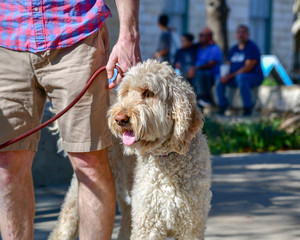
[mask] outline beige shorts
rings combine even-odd
[[[107,63],[109,51],[109,39],[106,24],[100,30],[92,34],[80,42],[70,47],[56,50],[50,50],[38,53],[23,52],[10,50],[0,47],[0,144],[18,136],[40,124],[42,118],[44,107],[47,97],[49,98],[56,113],[63,109],[81,92],[90,76],[100,67]],[[107,84],[106,72],[105,71],[99,75],[79,102],[70,110],[58,120],[61,136],[63,140],[62,145],[63,149],[69,152],[87,152],[94,151],[106,148],[111,145],[111,136],[108,128],[106,114],[109,104],[109,96],[106,88]],[[23,140],[5,148],[1,151],[22,150],[37,150],[40,133],[36,133]]]

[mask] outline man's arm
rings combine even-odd
[[[217,63],[217,61],[213,60],[208,61],[206,64],[201,65],[199,68],[202,69],[210,69],[214,67]]]
[[[245,62],[244,66],[234,73],[233,72],[234,76],[235,76],[242,73],[246,73],[251,71],[253,69],[257,62],[257,60],[253,59],[254,60],[247,59]]]
[[[235,72],[231,73],[228,74],[220,79],[221,82],[224,83],[224,84],[228,82],[233,78],[239,74],[244,73],[250,72],[254,67],[257,64],[257,60],[253,59],[253,60],[248,59],[247,61],[246,59],[244,66]]]
[[[153,56],[153,58],[157,59],[158,58],[166,55],[170,52],[169,51],[168,49],[163,49],[163,50],[156,52]]]
[[[140,39],[139,28],[139,0],[115,0],[119,17],[120,27],[119,33],[119,37],[117,42],[113,48],[111,53],[106,67],[107,71],[108,78],[112,78],[113,74],[113,70],[117,61],[119,64],[121,69],[125,72],[131,67],[135,65],[142,60],[140,50],[139,43]],[[121,75],[118,75],[116,80],[108,86],[109,89],[113,88],[120,83],[121,79]]]
[[[210,54],[210,60],[206,63],[200,66],[200,69],[210,69],[212,68],[219,63],[220,64],[221,64],[223,59],[223,55],[221,50],[217,45],[213,44],[211,47]]]

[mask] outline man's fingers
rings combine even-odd
[[[107,88],[107,89],[111,89],[117,86],[121,81],[122,77],[120,73],[119,72],[115,80],[108,85]]]
[[[114,73],[113,68],[112,69],[108,67],[106,67],[107,74],[107,78],[110,79],[112,78]]]
[[[114,74],[114,70],[116,63],[115,61],[108,61],[107,65],[106,66],[107,75],[108,79],[111,79],[112,78]]]

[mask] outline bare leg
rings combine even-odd
[[[3,240],[14,239],[31,240],[33,239],[34,225],[33,226],[34,218],[34,201],[35,203],[31,170],[33,159],[35,152],[33,151],[13,151],[9,152],[0,152],[0,229]]]
[[[107,159],[107,149],[88,153],[69,153],[69,156],[78,180],[79,208],[79,238],[82,240],[95,240],[93,239],[102,240],[110,240],[113,228],[116,205],[116,197],[114,183]]]

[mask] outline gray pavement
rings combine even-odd
[[[213,176],[212,189],[213,193],[212,206],[207,224],[206,239],[211,240],[223,239],[238,240],[300,240],[300,151],[289,151],[285,152],[254,154],[228,154],[220,156],[213,156]],[[35,240],[45,240],[55,224],[61,204],[68,186],[66,185],[57,185],[53,186],[41,187],[35,189],[36,195]],[[112,239],[116,239],[120,219],[120,215],[117,212],[115,223],[114,233]]]

